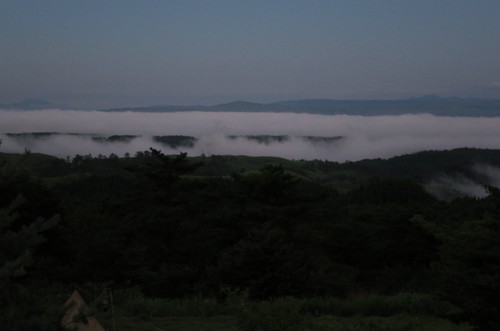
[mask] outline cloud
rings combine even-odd
[[[500,168],[495,167],[487,164],[476,164],[474,167],[474,171],[479,178],[482,183],[486,185],[494,186],[495,187],[500,188]]]
[[[455,198],[462,196],[481,198],[488,196],[488,192],[483,184],[469,178],[462,176],[442,176],[429,182],[426,187],[427,191],[439,199],[446,200],[452,200]]]
[[[425,187],[426,190],[437,198],[450,201],[458,197],[465,196],[479,198],[483,198],[489,195],[488,189],[485,186],[492,186],[500,189],[500,168],[487,164],[477,164],[472,167],[472,173],[467,176],[463,174],[447,175],[443,175],[429,180]]]
[[[500,81],[495,81],[491,83],[493,84],[492,85],[496,87],[500,87]]]
[[[340,115],[333,116],[304,114],[270,113],[230,113],[190,112],[168,113],[136,113],[132,112],[112,113],[88,111],[47,110],[39,111],[4,111],[0,112],[0,137],[3,141],[0,152],[22,152],[26,147],[32,151],[56,155],[61,157],[90,153],[94,155],[115,153],[121,155],[126,152],[133,153],[153,147],[169,153],[180,152],[152,140],[153,135],[190,135],[199,138],[194,147],[181,149],[191,155],[232,154],[257,156],[270,155],[294,159],[325,159],[335,161],[354,161],[366,158],[383,158],[426,150],[441,150],[461,147],[500,148],[500,118],[483,118],[437,117],[429,114],[392,116],[375,116],[371,117]],[[96,142],[91,136],[57,135],[38,140],[28,139],[15,139],[4,134],[22,132],[54,132],[105,135],[136,135],[140,136],[128,142]],[[261,144],[247,139],[230,139],[228,135],[289,135],[289,139],[280,143]],[[344,137],[330,143],[306,141],[301,136]]]

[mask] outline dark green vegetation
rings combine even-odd
[[[117,135],[105,136],[94,134],[68,133],[47,132],[31,132],[27,133],[6,133],[5,136],[9,138],[14,139],[21,142],[26,141],[32,141],[34,142],[50,138],[70,136],[79,137],[89,137],[94,141],[100,143],[129,143],[135,139],[141,137],[140,135]],[[227,138],[233,140],[241,139],[257,143],[266,145],[286,142],[294,138],[299,139],[312,144],[331,144],[343,139],[343,136],[324,137],[326,136],[299,136],[277,135],[228,135]],[[182,148],[193,148],[200,139],[196,137],[183,135],[162,135],[160,136],[152,136],[152,141],[176,150]]]
[[[11,138],[20,139],[44,139],[56,136],[70,135],[73,136],[93,136],[90,134],[70,133],[48,132],[30,132],[28,133],[6,133],[5,135]],[[107,139],[108,138],[102,137],[101,136],[102,141],[106,141]],[[112,137],[116,137],[118,136],[114,136]]]
[[[96,136],[91,138],[95,141],[102,142],[111,142],[109,143],[116,142],[124,142],[126,143],[131,141],[137,137],[139,137],[135,135],[111,135],[113,136],[106,137]]]
[[[253,141],[258,143],[268,145],[274,143],[280,143],[284,142],[289,141],[292,137],[288,135],[229,135],[228,138],[233,140],[240,139],[244,139],[249,141]],[[328,144],[333,143],[344,138],[341,136],[326,137],[322,136],[295,136],[295,138],[299,138],[307,142],[314,143],[319,143]]]
[[[290,137],[286,135],[251,135],[243,136],[231,135],[227,138],[234,139],[243,138],[252,141],[254,141],[261,144],[265,144],[267,145],[271,143],[289,141]]]
[[[174,149],[176,149],[180,147],[193,147],[198,139],[194,137],[190,136],[178,135],[170,135],[168,136],[154,136],[153,139],[155,141],[170,147]]]
[[[155,150],[142,152],[129,158],[77,156],[71,162],[41,154],[0,154],[0,325],[7,330],[55,330],[64,311],[61,306],[73,289],[77,288],[91,305],[91,311],[109,327],[112,319],[101,298],[105,288],[114,289],[115,319],[119,330],[468,330],[476,327],[486,331],[500,328],[500,190],[489,186],[490,195],[482,199],[461,197],[447,202],[438,200],[426,192],[421,184],[434,177],[444,174],[480,179],[473,169],[477,163],[500,167],[500,150],[459,149],[445,152],[426,152],[389,159],[341,163],[322,161],[292,161],[269,157],[219,156],[187,158],[185,154],[166,156]]]

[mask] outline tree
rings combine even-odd
[[[243,176],[239,174],[232,174],[235,181],[241,184],[249,197],[263,203],[273,205],[278,205],[289,204],[295,197],[295,188],[297,187],[298,181],[297,177],[285,172],[284,167],[280,164],[278,165],[267,165],[261,168],[257,174],[252,174],[247,176]]]
[[[181,153],[176,156],[167,156],[160,151],[152,148],[150,148],[150,153],[153,157],[153,161],[140,168],[130,169],[143,174],[152,180],[161,189],[168,189],[177,182],[180,177],[193,171],[200,166],[197,164],[190,163],[187,158],[187,153]]]
[[[56,225],[59,217],[55,216],[47,220],[40,218],[30,224],[24,225],[19,230],[13,230],[11,226],[17,218],[16,209],[25,201],[20,195],[16,200],[15,200],[7,207],[0,210],[0,291],[4,294],[8,293],[9,286],[15,278],[26,274],[26,268],[32,265],[33,261],[32,256],[34,248],[42,243],[46,240],[41,233]]]
[[[285,232],[269,223],[248,231],[247,236],[223,253],[220,259],[217,272],[219,281],[226,286],[238,289],[246,289],[252,299],[265,299],[275,297],[300,294],[304,293],[308,283],[310,270],[309,260],[302,252],[295,248],[293,244],[287,237]]]
[[[466,220],[457,224],[439,225],[426,221],[422,216],[416,216],[411,220],[431,233],[441,242],[440,251],[440,262],[433,265],[433,272],[437,283],[437,287],[450,301],[463,309],[465,317],[486,330],[498,330],[500,323],[500,221],[488,216],[478,220]]]
[[[17,218],[16,210],[23,203],[23,199],[20,195],[7,207],[0,209],[0,291],[2,295],[0,301],[0,325],[7,330],[48,330],[57,328],[57,324],[53,325],[54,320],[58,318],[57,314],[51,316],[49,326],[45,324],[47,320],[37,318],[35,314],[43,314],[46,303],[40,302],[36,303],[32,301],[31,291],[27,290],[25,285],[18,281],[22,277],[26,278],[29,274],[29,269],[34,263],[33,254],[36,247],[45,241],[42,233],[57,224],[59,218],[53,217],[47,220],[40,218],[29,224],[24,225],[18,229],[12,227]]]

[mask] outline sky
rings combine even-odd
[[[350,99],[394,99],[433,94],[445,96],[500,98],[500,0],[260,0],[247,1],[239,0],[87,0],[83,1],[53,0],[0,0],[0,103],[11,103],[27,98],[39,98],[63,105],[88,109],[163,104],[200,104],[207,105],[240,100],[259,102],[317,98]]]

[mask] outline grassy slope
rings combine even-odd
[[[0,153],[0,160],[12,166],[22,166],[28,169],[32,170],[38,167],[43,166],[47,166],[51,164],[64,162],[64,161],[56,157],[44,154],[36,153],[15,154],[11,153]]]
[[[325,163],[321,161],[308,161],[300,160],[294,161],[276,157],[260,157],[219,155],[207,157],[189,157],[190,162],[202,164],[202,166],[194,172],[193,176],[226,177],[234,173],[250,174],[258,172],[260,168],[270,164],[281,164],[287,172],[306,180],[331,185],[342,193],[356,187],[361,183],[366,181],[370,176],[363,171],[349,169],[336,163],[331,162]],[[122,158],[111,161],[95,159],[90,161],[85,168],[74,168],[69,166],[64,160],[51,156],[37,153],[21,154],[0,153],[0,163],[5,162],[8,166],[24,169],[36,176],[42,178],[48,185],[69,180],[77,180],[83,176],[94,175],[125,175],[129,173],[123,169],[134,163],[134,159],[126,159]]]
[[[249,174],[258,172],[259,169],[269,164],[278,164],[283,166],[286,171],[300,178],[332,186],[341,192],[351,190],[367,180],[370,176],[365,172],[347,168],[340,164],[332,162],[297,160],[291,160],[275,157],[226,156],[212,156],[210,157],[196,157],[190,158],[196,162],[201,162],[204,166],[195,172],[195,175],[206,176],[227,176],[233,173],[238,173]]]
[[[318,317],[311,320],[310,325],[306,330],[327,331],[359,331],[372,330],[397,331],[404,330],[409,331],[413,330],[444,331],[472,331],[473,329],[470,325],[462,324],[456,324],[446,320],[425,316],[414,316],[402,314],[386,317],[347,317],[325,316]],[[117,330],[129,331],[158,331],[162,330],[167,331],[240,331],[236,316],[190,317],[175,317],[153,318],[140,319],[136,317],[119,316],[116,321],[116,326]]]
[[[377,330],[393,331],[400,330],[441,330],[473,331],[471,325],[454,323],[448,320],[453,315],[454,307],[429,295],[416,293],[400,293],[392,296],[370,295],[348,299],[322,298],[299,299],[287,298],[258,302],[248,301],[242,297],[230,297],[226,303],[220,303],[213,299],[202,298],[180,299],[143,298],[138,292],[129,292],[125,290],[116,292],[115,321],[118,330],[156,331],[160,330],[179,331],[239,330],[244,331],[254,330],[273,331],[289,330],[294,331],[304,330],[315,331],[341,330],[352,331]],[[113,323],[110,312],[98,316],[99,320],[109,328]]]
[[[406,179],[424,182],[442,174],[475,177],[474,167],[478,164],[485,165],[500,166],[500,150],[463,148],[447,151],[429,151],[395,157],[387,160],[377,159],[354,162],[339,163],[316,160],[307,161],[303,160],[291,160],[275,157],[257,157],[225,155],[220,155],[204,157],[189,157],[190,161],[203,165],[194,172],[193,176],[226,177],[234,173],[248,174],[257,172],[262,167],[269,164],[280,164],[290,173],[306,180],[329,185],[341,192],[352,190],[373,177]],[[69,166],[65,161],[51,156],[33,153],[29,154],[14,154],[0,153],[0,164],[5,161],[8,165],[26,169],[36,176],[47,178],[51,177],[52,182],[57,182],[72,174],[117,175],[124,176],[130,173],[123,169],[140,161],[134,158],[127,159],[123,158],[111,160],[107,159],[93,159],[86,162],[84,167]]]

